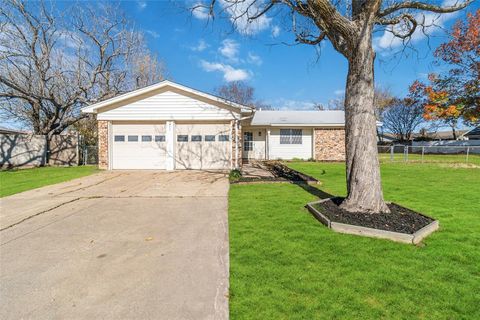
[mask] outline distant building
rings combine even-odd
[[[466,139],[471,140],[480,140],[480,126],[478,126],[464,133],[463,135]]]
[[[14,129],[8,128],[6,127],[0,126],[0,134],[27,134],[30,132]]]

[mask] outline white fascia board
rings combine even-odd
[[[320,124],[302,124],[296,123],[292,124],[286,123],[276,124],[278,123],[273,123],[269,125],[273,127],[343,127],[346,125],[344,124],[328,124],[324,123]]]
[[[90,105],[81,109],[81,113],[97,113],[98,109],[116,103],[130,99],[143,94],[169,86],[173,88],[193,94],[211,100],[221,103],[227,106],[239,109],[243,112],[247,112],[252,110],[247,106],[243,105],[209,94],[172,82],[168,80],[161,81],[162,82],[126,93],[113,98]]]

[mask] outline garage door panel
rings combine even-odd
[[[113,169],[165,169],[166,154],[165,131],[165,124],[113,124],[113,148],[112,165]],[[124,141],[116,141],[115,136],[124,136]],[[129,141],[128,136],[137,137],[137,141]],[[142,139],[142,136],[151,138]],[[155,137],[164,137],[160,139]]]
[[[177,169],[228,169],[230,165],[230,141],[219,141],[219,136],[224,135],[229,137],[230,133],[230,126],[227,124],[176,124],[176,136],[183,135],[188,135],[188,142],[182,142],[176,141],[175,163]],[[205,141],[205,136],[211,136],[215,136],[215,141]],[[201,136],[201,141],[192,141],[192,136]]]

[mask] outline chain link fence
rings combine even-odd
[[[381,162],[399,162],[436,163],[440,162],[453,163],[468,163],[478,165],[480,165],[480,146],[418,146],[396,145],[390,146],[378,146],[379,158]]]
[[[79,153],[80,157],[80,162],[78,162],[82,165],[97,165],[98,163],[98,147],[96,146],[85,146],[85,145],[80,147]]]

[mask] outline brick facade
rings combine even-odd
[[[108,169],[108,140],[109,142],[108,135],[108,121],[104,121],[100,120],[98,122],[97,120],[98,130],[98,165],[100,169]]]
[[[314,131],[315,147],[314,145],[315,153],[315,160],[322,161],[345,161],[345,130],[336,128],[315,128]]]
[[[241,122],[238,122],[238,142],[235,132],[235,120],[231,121],[232,133],[232,147],[233,167],[235,167],[236,148],[238,148],[238,166],[241,167],[242,165],[242,155],[243,147],[242,142],[243,134],[242,129]]]

